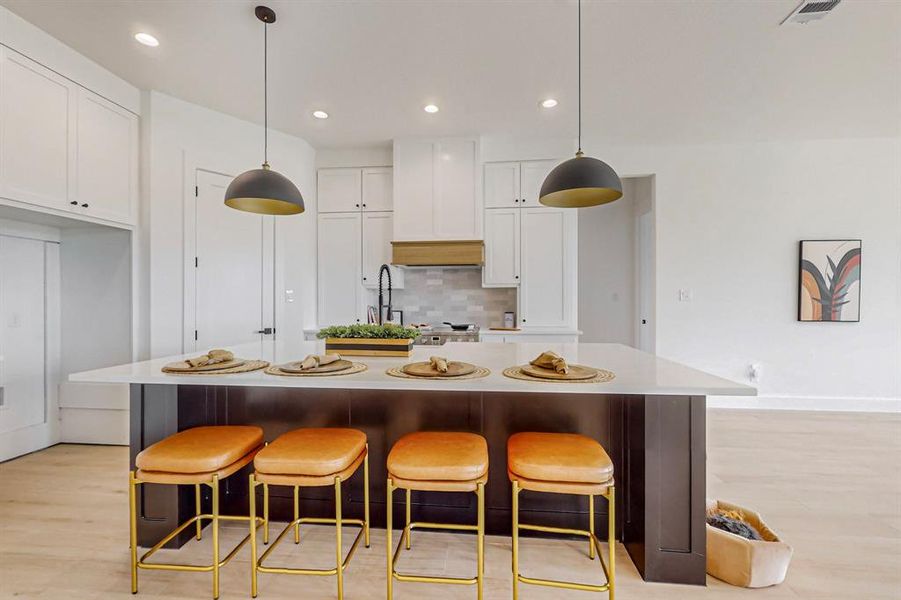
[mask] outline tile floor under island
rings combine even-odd
[[[901,474],[897,457],[901,456],[901,415],[871,414],[709,410],[708,415],[708,495],[755,508],[796,551],[784,585],[758,590],[735,588],[708,577],[707,588],[643,582],[622,547],[617,552],[617,599],[658,599],[729,598],[834,600],[856,597],[874,600],[901,598]],[[0,465],[0,598],[81,599],[134,598],[129,592],[127,506],[128,448],[120,447],[61,445]],[[521,567],[529,575],[603,581],[598,562],[585,559],[584,542],[526,539],[522,546]],[[465,576],[476,568],[472,536],[417,531],[413,550],[400,561],[403,568]],[[347,598],[384,598],[385,578],[384,530],[373,530],[371,549],[360,548],[346,574]],[[209,574],[141,571],[139,597],[154,599],[209,598]],[[264,577],[260,578],[260,599],[334,598],[333,578]],[[486,599],[511,598],[510,541],[502,537],[489,537],[486,550]],[[300,556],[311,566],[331,566],[333,535],[329,528],[307,528],[302,545],[284,544],[280,556],[286,563]],[[222,572],[222,599],[249,597],[249,551],[245,548]],[[395,584],[395,598],[471,599],[476,595],[471,587]],[[164,551],[167,559],[199,562],[209,559],[211,535],[175,551]],[[527,586],[520,590],[523,600],[603,596]],[[223,526],[222,542],[224,549],[244,535],[244,527]]]

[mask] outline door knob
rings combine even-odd
[[[254,332],[255,333],[266,335],[270,335],[274,333],[275,332],[274,328],[268,327],[265,328]]]

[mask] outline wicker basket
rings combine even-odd
[[[338,354],[351,356],[409,357],[412,353],[413,339],[375,338],[336,338],[330,337],[325,339],[325,354]]]
[[[749,588],[757,588],[775,585],[782,583],[786,575],[793,552],[792,547],[780,540],[777,534],[766,525],[757,513],[748,509],[722,501],[707,499],[707,513],[720,509],[739,512],[745,521],[756,528],[764,541],[750,540],[717,528],[707,525],[707,573],[732,585]]]

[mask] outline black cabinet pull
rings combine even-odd
[[[367,205],[365,203],[362,205],[364,209],[365,208],[366,208]]]
[[[88,208],[89,206],[89,204],[88,203],[84,203],[80,205],[84,208]]]
[[[359,208],[360,206],[360,204],[358,203],[354,205],[356,206],[355,207]]]
[[[69,203],[72,205],[77,206],[78,204],[78,202],[74,200]]]
[[[520,277],[519,275],[515,275],[515,279],[519,279]]]

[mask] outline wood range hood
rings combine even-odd
[[[402,266],[482,266],[484,262],[484,242],[480,240],[430,240],[426,241],[392,241],[392,264]]]

